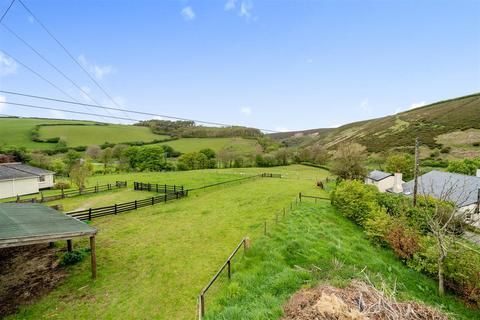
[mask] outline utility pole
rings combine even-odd
[[[418,184],[419,166],[419,141],[418,136],[415,140],[415,161],[414,176],[414,180],[413,199],[413,206],[415,207],[417,203]]]

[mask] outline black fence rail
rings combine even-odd
[[[119,213],[135,210],[142,207],[151,206],[160,203],[165,203],[168,201],[182,198],[188,195],[188,191],[178,191],[174,193],[167,193],[149,198],[123,203],[102,207],[95,208],[91,208],[83,210],[68,212],[66,214],[72,217],[76,218],[80,220],[93,220],[91,219],[111,215],[116,215]]]
[[[282,175],[280,174],[267,173],[263,173],[259,175],[262,177],[277,178],[282,178]]]
[[[150,183],[134,182],[134,190],[147,191],[153,191],[159,193],[169,193],[184,192],[184,186],[171,185],[163,184],[154,184]]]
[[[44,196],[42,192],[39,193],[40,197],[31,198],[25,199],[21,199],[19,195],[15,201],[10,201],[13,203],[34,203],[38,202],[42,203],[76,196],[84,195],[106,191],[127,187],[127,181],[117,181],[113,184],[97,185],[81,189],[71,190],[67,190],[61,189],[60,193],[48,196]]]
[[[316,204],[318,200],[330,200],[330,198],[326,197],[315,196],[307,195],[304,194],[300,192],[299,195],[299,201],[302,202],[302,199],[306,198],[309,199],[314,199],[314,200]]]

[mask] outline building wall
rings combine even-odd
[[[46,174],[48,175],[44,175],[44,181],[40,181],[40,179],[38,183],[39,187],[39,189],[41,189],[50,188],[54,186],[54,181],[53,174]]]
[[[38,186],[38,177],[33,177],[29,178],[16,180],[10,180],[0,181],[0,199],[14,197],[18,195],[23,195],[36,193],[39,191]]]
[[[366,178],[365,181],[366,184],[375,185],[381,193],[382,192],[386,192],[386,190],[394,186],[394,176],[390,176],[388,177],[383,179],[379,181],[376,181],[369,178]]]
[[[480,228],[480,214],[475,214],[474,212],[476,208],[476,204],[472,204],[470,205],[462,207],[461,207],[457,210],[464,212],[468,212],[472,214],[472,225],[474,225],[476,227]]]

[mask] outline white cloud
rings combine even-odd
[[[226,11],[229,11],[235,9],[237,0],[228,0],[225,4],[224,8],[225,8]]]
[[[276,128],[275,126],[275,131],[282,132],[286,132],[291,131],[287,128],[282,126],[277,126]]]
[[[195,19],[196,15],[193,9],[189,5],[181,10],[181,15],[186,21],[190,21]]]
[[[6,109],[7,105],[4,103],[7,101],[5,96],[4,95],[0,95],[0,112],[4,111]]]
[[[101,80],[107,75],[115,73],[117,71],[110,65],[100,66],[98,65],[89,63],[84,55],[83,54],[78,57],[78,59],[83,66],[87,68],[90,73],[92,73],[97,80]]]
[[[16,62],[11,58],[7,56],[2,52],[0,52],[0,76],[6,76],[12,74],[16,74],[18,66]]]
[[[240,6],[240,10],[239,15],[242,17],[246,18],[247,20],[251,18],[251,11],[253,8],[253,6],[251,2],[249,1],[242,1],[241,5]]]
[[[360,107],[363,112],[370,113],[372,110],[370,106],[369,105],[369,100],[370,99],[366,98],[362,100],[360,104]]]
[[[427,104],[426,101],[422,101],[420,102],[412,103],[408,109],[410,110],[424,106]]]
[[[241,113],[242,113],[247,116],[250,116],[252,112],[251,108],[247,107],[243,107],[240,109]]]

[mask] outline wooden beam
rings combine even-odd
[[[68,239],[67,242],[67,250],[68,252],[72,252],[73,250],[72,240],[70,239]]]
[[[96,253],[96,249],[95,236],[91,236],[90,239],[91,258],[91,263],[92,279],[96,279],[97,275]]]

